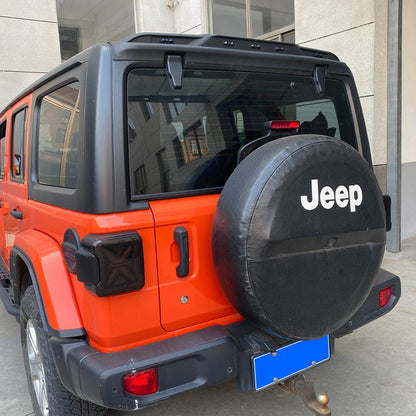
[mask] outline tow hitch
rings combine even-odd
[[[305,406],[310,410],[316,415],[331,415],[331,411],[328,406],[329,398],[326,393],[320,393],[317,395],[315,394],[315,390],[312,382],[306,381],[304,375],[299,376],[295,377],[278,384],[278,387],[282,390],[301,397]]]

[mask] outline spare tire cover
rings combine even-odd
[[[344,142],[326,136],[310,135],[297,135],[271,142],[257,149],[239,164],[228,180],[220,196],[213,222],[212,239],[212,250],[215,269],[221,288],[232,305],[247,319],[284,337],[295,339],[314,339],[334,331],[347,322],[368,297],[383,256],[385,243],[385,216],[382,196],[376,179],[370,166],[354,148]]]

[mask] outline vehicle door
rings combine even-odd
[[[213,320],[234,315],[235,311],[223,295],[216,278],[211,253],[211,227],[220,191],[231,167],[234,154],[233,141],[225,142],[215,106],[207,95],[197,92],[201,79],[191,80],[197,91],[183,89],[180,93],[173,93],[164,71],[135,69],[128,76],[128,97],[130,192],[133,200],[147,199],[154,215],[161,315],[161,324],[165,330],[172,331]],[[207,82],[203,88],[208,88]]]
[[[2,207],[6,192],[5,166],[6,162],[5,154],[7,135],[8,129],[7,131],[8,123],[6,117],[0,120],[0,206],[0,212],[2,215],[4,207]],[[2,219],[0,222],[0,256],[3,261],[5,260],[5,234],[4,223]]]
[[[8,260],[11,248],[13,247],[16,235],[29,227],[29,214],[26,209],[28,196],[27,187],[27,171],[28,131],[30,111],[30,95],[14,106],[11,110],[10,140],[7,144],[8,148],[5,154],[9,155],[6,167],[9,171],[5,174],[6,178],[6,189],[3,198],[2,207],[4,223],[5,237],[5,259]]]

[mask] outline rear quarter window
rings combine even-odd
[[[76,188],[79,165],[79,157],[78,152],[79,148],[80,122],[79,104],[80,94],[79,92],[80,88],[78,81],[57,89],[41,98],[39,110],[38,145],[37,152],[38,182],[41,184],[69,188]]]

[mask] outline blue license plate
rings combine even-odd
[[[275,354],[268,353],[253,358],[253,362],[255,389],[259,390],[286,379],[314,366],[328,360],[330,356],[329,335],[319,339],[302,341],[296,342],[285,346],[277,350]]]

